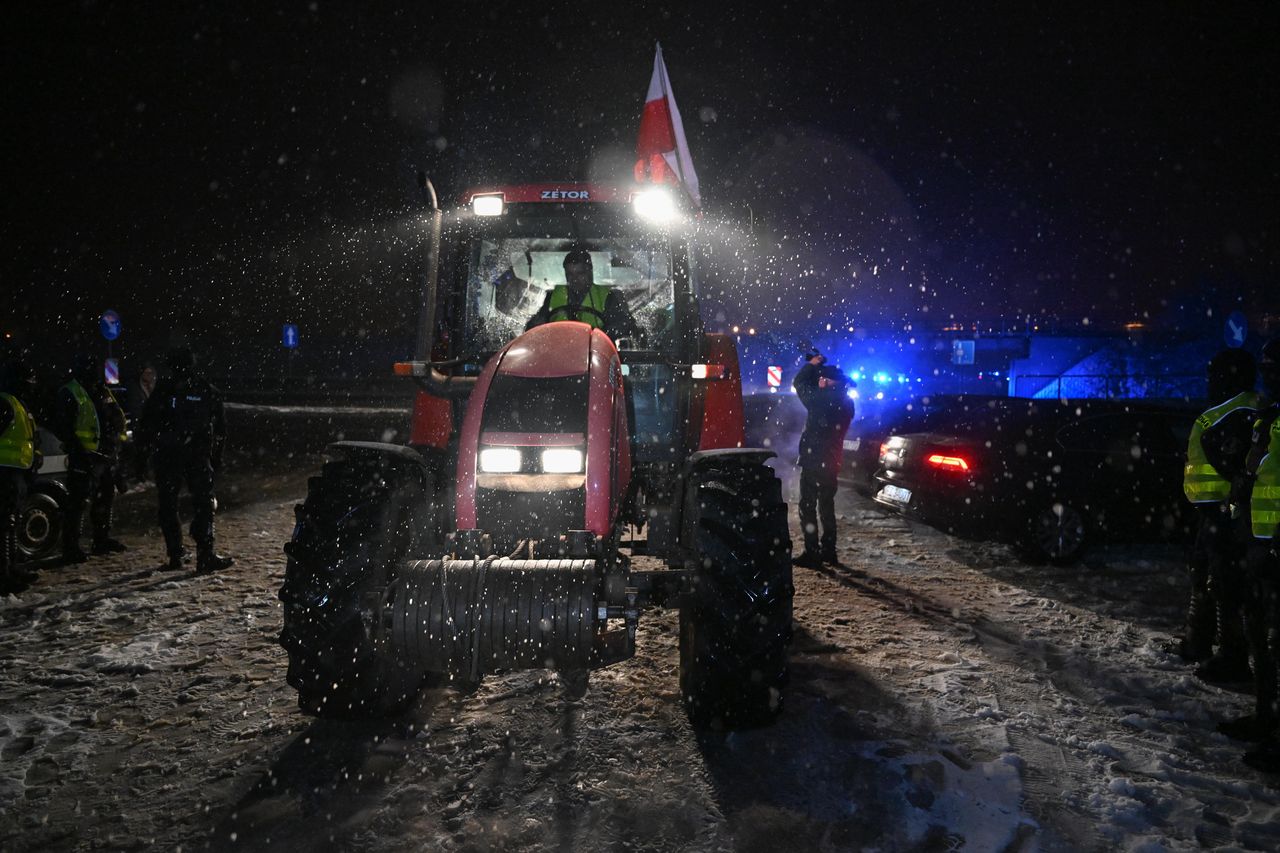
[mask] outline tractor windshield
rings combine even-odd
[[[520,334],[556,286],[566,284],[563,260],[570,249],[581,245],[590,251],[594,284],[609,288],[622,296],[641,333],[641,340],[615,341],[623,348],[663,348],[672,331],[674,294],[673,273],[676,264],[670,238],[658,233],[628,233],[627,223],[619,219],[604,220],[574,216],[529,216],[494,224],[472,233],[465,264],[466,276],[464,312],[468,351],[475,353],[494,352]]]

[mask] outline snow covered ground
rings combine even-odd
[[[293,506],[305,489],[305,471],[235,490],[219,520],[220,547],[238,558],[234,568],[213,577],[158,571],[163,547],[145,525],[150,506],[125,507],[127,553],[68,568],[45,568],[33,588],[0,601],[0,848],[10,850],[160,849],[683,850],[1087,850],[1280,849],[1280,779],[1264,777],[1239,763],[1243,746],[1214,732],[1214,721],[1248,710],[1250,697],[1201,684],[1167,648],[1186,596],[1180,554],[1168,545],[1102,549],[1072,569],[1025,566],[1002,546],[963,541],[888,515],[851,491],[841,491],[843,567],[797,571],[793,676],[783,717],[774,728],[725,735],[693,733],[678,703],[675,613],[646,613],[635,660],[592,674],[588,695],[573,700],[544,672],[490,678],[475,692],[431,691],[405,720],[383,724],[334,724],[300,716],[285,680],[278,599]]]

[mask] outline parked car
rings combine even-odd
[[[1134,538],[1187,536],[1192,514],[1182,495],[1181,483],[1186,443],[1196,412],[1189,408],[1124,401],[1084,400],[1073,401],[997,398],[966,410],[943,427],[892,435],[883,446],[877,473],[875,501],[950,532],[1018,544],[1027,554],[1063,564],[1074,560],[1094,541]]]
[[[881,447],[892,435],[920,432],[942,428],[975,407],[984,406],[995,397],[988,395],[955,394],[921,396],[903,402],[899,405],[879,410],[876,414],[855,420],[844,441],[844,456],[841,477],[862,495],[871,496],[877,489],[875,476],[880,466]]]
[[[20,511],[17,530],[17,543],[20,559],[35,561],[50,557],[60,552],[62,527],[68,495],[66,480],[66,459],[58,439],[47,429],[38,427],[41,450],[44,455],[43,463]]]

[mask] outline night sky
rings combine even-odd
[[[103,308],[118,309],[135,338],[161,345],[181,336],[205,346],[273,345],[285,319],[303,324],[304,335],[349,332],[371,341],[400,341],[409,333],[413,173],[426,168],[447,200],[472,182],[600,177],[628,168],[656,41],[661,41],[711,218],[733,217],[747,271],[728,313],[757,323],[883,325],[1043,314],[1102,326],[1143,318],[1182,331],[1234,307],[1255,316],[1277,312],[1277,5],[1104,4],[1088,12],[1037,3],[999,4],[980,14],[961,4],[700,4],[521,3],[353,4],[265,1],[260,3],[27,5],[10,16],[5,34],[6,147],[11,187],[4,200],[3,329],[30,340],[73,340],[89,333]]]

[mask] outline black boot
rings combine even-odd
[[[92,549],[92,554],[97,555],[103,555],[123,552],[127,550],[127,546],[115,539],[108,536],[100,538],[96,537]]]
[[[1209,683],[1235,683],[1251,681],[1253,677],[1249,664],[1248,644],[1239,608],[1225,601],[1227,590],[1220,590],[1215,597],[1218,651],[1195,670],[1196,676]]]
[[[170,571],[179,571],[183,570],[190,555],[185,549],[180,549],[168,553],[165,564],[160,568]]]
[[[815,552],[806,550],[792,560],[793,565],[813,569],[821,568],[823,564],[823,559]]]
[[[234,558],[217,554],[211,546],[207,549],[201,549],[198,554],[196,572],[200,574],[210,573],[228,568],[234,563]]]

